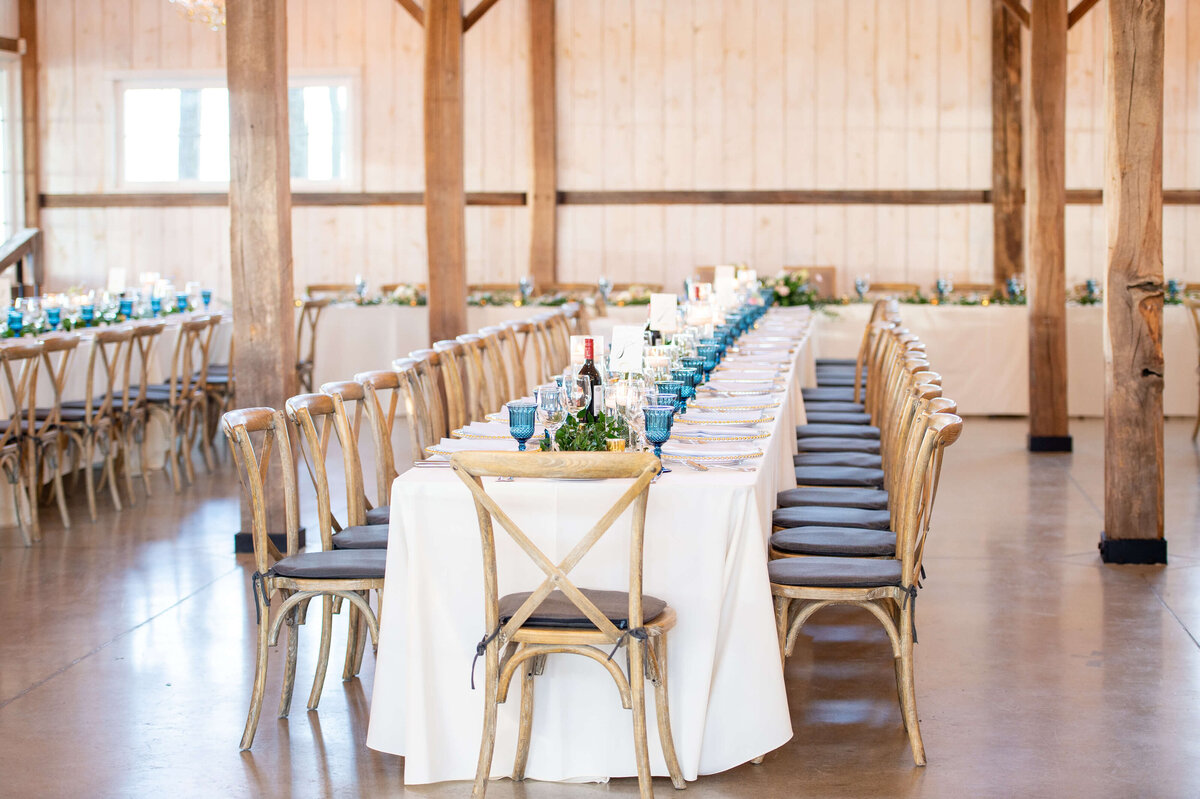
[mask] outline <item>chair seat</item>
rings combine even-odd
[[[779,507],[813,506],[838,506],[850,508],[861,508],[875,510],[887,510],[889,498],[888,492],[872,488],[829,486],[811,486],[784,490],[777,494],[777,503]]]
[[[809,401],[805,403],[805,412],[809,414],[817,412],[862,413],[866,407],[860,402],[844,402],[832,401],[828,402],[816,401]]]
[[[806,414],[807,422],[811,424],[842,424],[869,425],[871,421],[870,414],[863,412],[842,412],[818,410],[809,410],[806,406]]]
[[[71,423],[80,423],[86,421],[86,408],[82,406],[77,407],[75,406],[68,407],[64,405],[60,410],[60,417],[61,421]],[[36,419],[41,420],[47,419],[53,412],[53,408],[37,408],[35,411]]]
[[[842,558],[833,557],[807,557],[803,558],[785,558],[772,561],[767,565],[771,582],[782,585],[830,588],[857,588],[891,586],[900,586],[902,575],[901,562],[895,559]]]
[[[817,367],[832,366],[844,366],[853,368],[858,361],[854,358],[818,358],[814,360]]]
[[[877,487],[883,485],[884,477],[883,471],[879,469],[848,467],[802,466],[795,469],[795,476],[798,485],[822,486],[840,486]]]
[[[881,468],[881,456],[873,453],[841,452],[802,452],[793,457],[794,466],[840,466],[877,469]]]
[[[825,375],[817,374],[818,387],[849,387],[853,388],[856,384],[855,377],[851,374],[843,376],[839,375]]]
[[[383,579],[386,557],[386,550],[380,549],[343,549],[339,550],[297,554],[277,561],[270,570],[269,575],[288,577],[299,579]]]
[[[848,507],[824,506],[797,506],[776,509],[772,515],[773,526],[785,528],[808,527],[834,527],[888,530],[890,526],[890,513],[886,510],[876,510]]]
[[[854,388],[828,387],[808,387],[801,390],[802,396],[805,401],[854,401]]]
[[[390,505],[382,505],[366,511],[366,525],[386,525],[390,524]]]
[[[802,555],[845,557],[872,557],[895,556],[895,536],[891,531],[840,527],[802,527],[780,531],[771,536],[770,547],[780,552]]]
[[[851,424],[831,424],[816,423],[796,426],[796,432],[797,438],[825,437],[840,437],[851,438],[878,439],[880,434],[879,428],[873,425]]]
[[[567,629],[595,629],[595,624],[580,611],[562,591],[554,590],[543,601],[522,626]],[[586,589],[580,588],[581,592],[620,630],[628,630],[628,592]],[[506,623],[529,597],[531,591],[504,595],[499,601],[499,616],[501,624]],[[667,606],[665,601],[649,595],[642,595],[643,623],[652,621],[664,612]]]
[[[366,525],[348,527],[332,536],[332,542],[335,550],[366,550],[381,549],[386,550],[388,543],[388,536],[389,526],[385,524],[370,524]]]
[[[797,449],[801,452],[863,452],[876,454],[880,453],[880,441],[876,439],[835,437],[812,437],[810,438],[798,438],[797,443]]]

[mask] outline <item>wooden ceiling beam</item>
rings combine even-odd
[[[464,17],[463,30],[464,34],[490,10],[500,0],[479,0],[478,4]]]
[[[423,26],[425,22],[425,17],[423,9],[413,0],[396,0],[413,18],[417,23]]]
[[[1008,10],[1018,18],[1027,29],[1030,25],[1030,12],[1023,6],[1019,0],[1001,0]]]
[[[1084,17],[1094,6],[1098,4],[1099,0],[1080,0],[1068,14],[1068,30],[1072,27]]]

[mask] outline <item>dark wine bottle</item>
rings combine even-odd
[[[600,384],[600,375],[594,364],[594,340],[589,337],[584,339],[584,363],[577,375],[586,376],[590,379],[590,387],[585,406],[580,413],[583,421],[590,422],[596,419],[598,410],[596,398],[599,393],[596,389]]]

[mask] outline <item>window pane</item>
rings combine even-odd
[[[229,180],[229,115],[228,92],[226,88],[207,88],[200,91],[200,138],[198,179],[202,181],[224,182]]]
[[[123,122],[125,179],[132,182],[178,181],[179,177],[180,89],[132,89],[124,92],[124,117]]]

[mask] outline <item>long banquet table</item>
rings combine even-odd
[[[765,453],[756,472],[692,471],[679,464],[650,488],[644,559],[646,593],[665,599],[678,613],[679,623],[669,634],[670,709],[676,749],[686,779],[726,770],[781,746],[792,734],[776,636],[767,571],[767,542],[776,492],[793,486],[794,426],[804,421],[800,387],[815,383],[808,309],[774,309],[764,320],[771,325],[785,324],[799,343],[785,374],[786,393],[763,447]],[[483,632],[482,561],[476,514],[469,492],[449,469],[410,469],[394,481],[385,596],[367,743],[371,748],[403,756],[408,785],[474,778],[483,714],[483,691],[470,688],[472,657]],[[636,775],[630,713],[622,709],[610,675],[583,657],[551,657],[536,685],[536,707],[527,777],[542,780],[596,780]],[[621,483],[522,480],[502,484],[489,480],[485,488],[551,559],[560,559],[625,488]],[[624,516],[571,575],[588,587],[624,589],[628,576],[628,515]],[[531,589],[542,575],[507,536],[497,535],[500,593]],[[511,773],[520,700],[501,706],[492,777]],[[667,774],[656,734],[649,735],[653,774]],[[656,730],[652,701],[647,725]]]
[[[975,306],[902,304],[899,309],[904,324],[924,340],[931,362],[936,364],[948,396],[958,400],[960,408],[973,415],[1024,415],[1028,413],[1028,309],[1024,306]],[[1073,416],[1103,416],[1104,391],[1103,306],[1072,306],[1067,307],[1068,412]],[[1195,416],[1197,408],[1197,347],[1185,306],[1164,307],[1164,412],[1168,415]],[[828,313],[818,314],[817,357],[855,357],[871,306],[865,303],[831,307]]]

